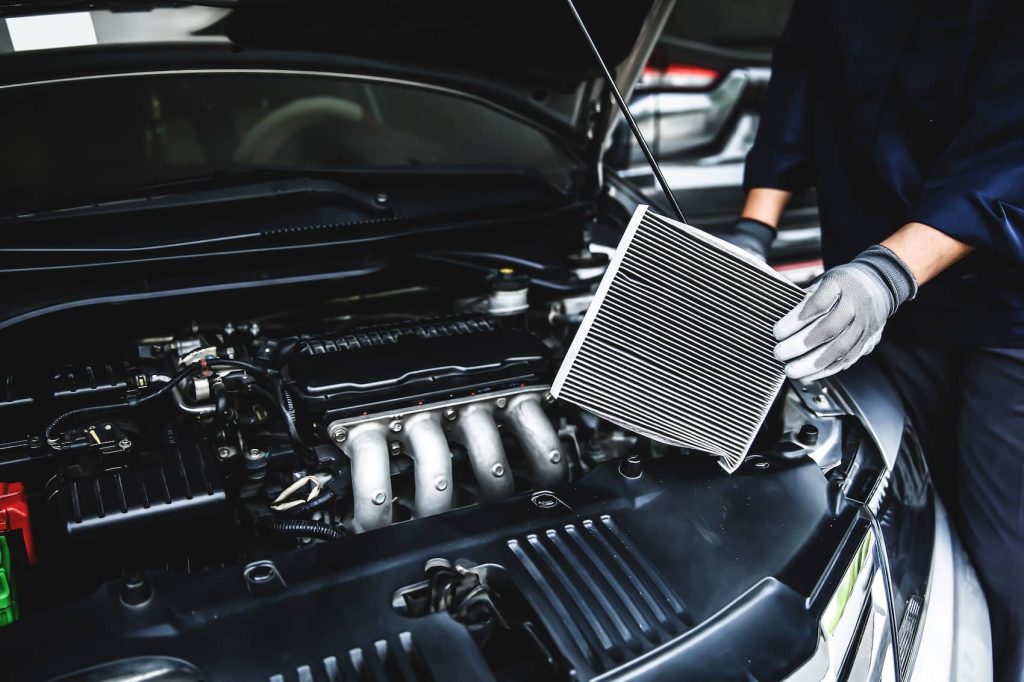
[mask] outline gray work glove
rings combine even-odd
[[[888,248],[878,245],[869,248],[849,263],[829,270],[810,286],[804,300],[782,318],[773,328],[777,341],[775,357],[786,364],[785,372],[790,378],[810,380],[826,377],[845,369],[876,346],[888,319],[902,303],[914,297],[917,292],[916,280],[906,264]]]
[[[748,218],[739,218],[730,230],[723,232],[716,232],[715,236],[750,253],[762,261],[766,261],[767,253],[776,235],[776,230],[767,224],[760,221]]]

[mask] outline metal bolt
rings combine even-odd
[[[375,196],[375,200],[378,205],[385,205],[388,203],[389,199],[388,195],[385,193],[379,193]]]
[[[546,392],[543,398],[544,403],[550,405],[555,402],[555,398],[550,392]]]
[[[639,478],[642,474],[643,470],[643,463],[640,455],[633,455],[620,462],[619,469],[620,474],[625,477],[631,479]]]
[[[546,509],[554,508],[558,503],[558,499],[550,493],[543,492],[536,495],[532,498],[532,502],[539,508]]]
[[[332,440],[337,443],[344,443],[348,436],[348,432],[346,428],[342,426],[335,426],[330,429],[329,435]]]
[[[106,431],[112,430],[112,425],[110,424],[106,424],[104,428],[104,430],[108,430]]]
[[[233,452],[229,447],[225,446],[220,446],[217,451],[218,457],[221,459],[226,459],[232,456]]]
[[[387,498],[386,494],[382,491],[378,491],[372,498],[372,502],[376,505],[382,505],[386,502]]]
[[[491,472],[493,476],[499,478],[503,476],[505,472],[505,470],[502,464],[498,463],[492,467]]]
[[[437,491],[443,491],[447,489],[448,485],[448,481],[443,477],[439,477],[435,480],[434,485]]]
[[[823,405],[827,404],[827,400],[823,394],[814,395],[813,402],[818,405]]]
[[[390,431],[394,433],[398,433],[402,432],[403,428],[402,422],[398,421],[393,421],[389,426]]]
[[[424,568],[424,572],[430,571],[431,569],[436,568],[448,569],[452,567],[451,562],[443,558],[431,558],[425,562]]]
[[[814,424],[804,424],[801,427],[797,435],[797,440],[801,443],[807,446],[813,446],[817,444],[819,436],[819,430]]]
[[[448,421],[454,421],[458,418],[458,413],[455,408],[449,407],[443,411],[444,418]]]
[[[265,452],[257,448],[253,448],[248,451],[246,458],[251,461],[257,461],[261,459],[265,456]]]
[[[495,402],[496,406],[500,409],[504,409],[508,404],[507,398],[503,397],[499,397]]]
[[[127,438],[122,438],[118,443],[119,448],[123,450],[129,449],[132,445],[132,441]]]
[[[389,444],[390,451],[392,455],[400,454],[402,447],[401,443],[398,441],[391,441]]]
[[[560,462],[562,458],[560,451],[556,450],[552,450],[549,454],[549,459],[551,463],[556,464]]]

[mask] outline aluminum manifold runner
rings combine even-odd
[[[774,356],[773,325],[803,298],[803,291],[745,252],[697,229],[650,212],[646,206],[638,206],[554,382],[552,394],[616,424],[660,442],[715,454],[726,471],[733,471],[741,464],[783,383],[783,366]]]

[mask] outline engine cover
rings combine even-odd
[[[541,341],[525,331],[512,328],[488,316],[472,315],[360,328],[335,337],[301,337],[289,355],[284,371],[291,389],[310,410],[325,421],[402,408],[485,392],[539,383],[548,366],[548,351]]]
[[[183,428],[167,427],[153,451],[140,457],[132,457],[130,463],[81,476],[65,476],[59,487],[60,512],[66,535],[73,552],[101,555],[108,561],[128,560],[136,565],[145,564],[150,557],[190,555],[223,541],[229,528],[230,511],[221,476],[209,444]]]

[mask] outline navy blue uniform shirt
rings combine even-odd
[[[921,288],[917,299],[904,305],[890,323],[887,336],[955,346],[1024,347],[1024,0],[796,0],[787,27],[773,58],[773,74],[754,147],[747,159],[745,186],[797,191],[817,187],[823,231],[823,257],[828,267],[847,262],[868,246],[880,242],[908,222],[922,222],[977,248],[972,254]]]

